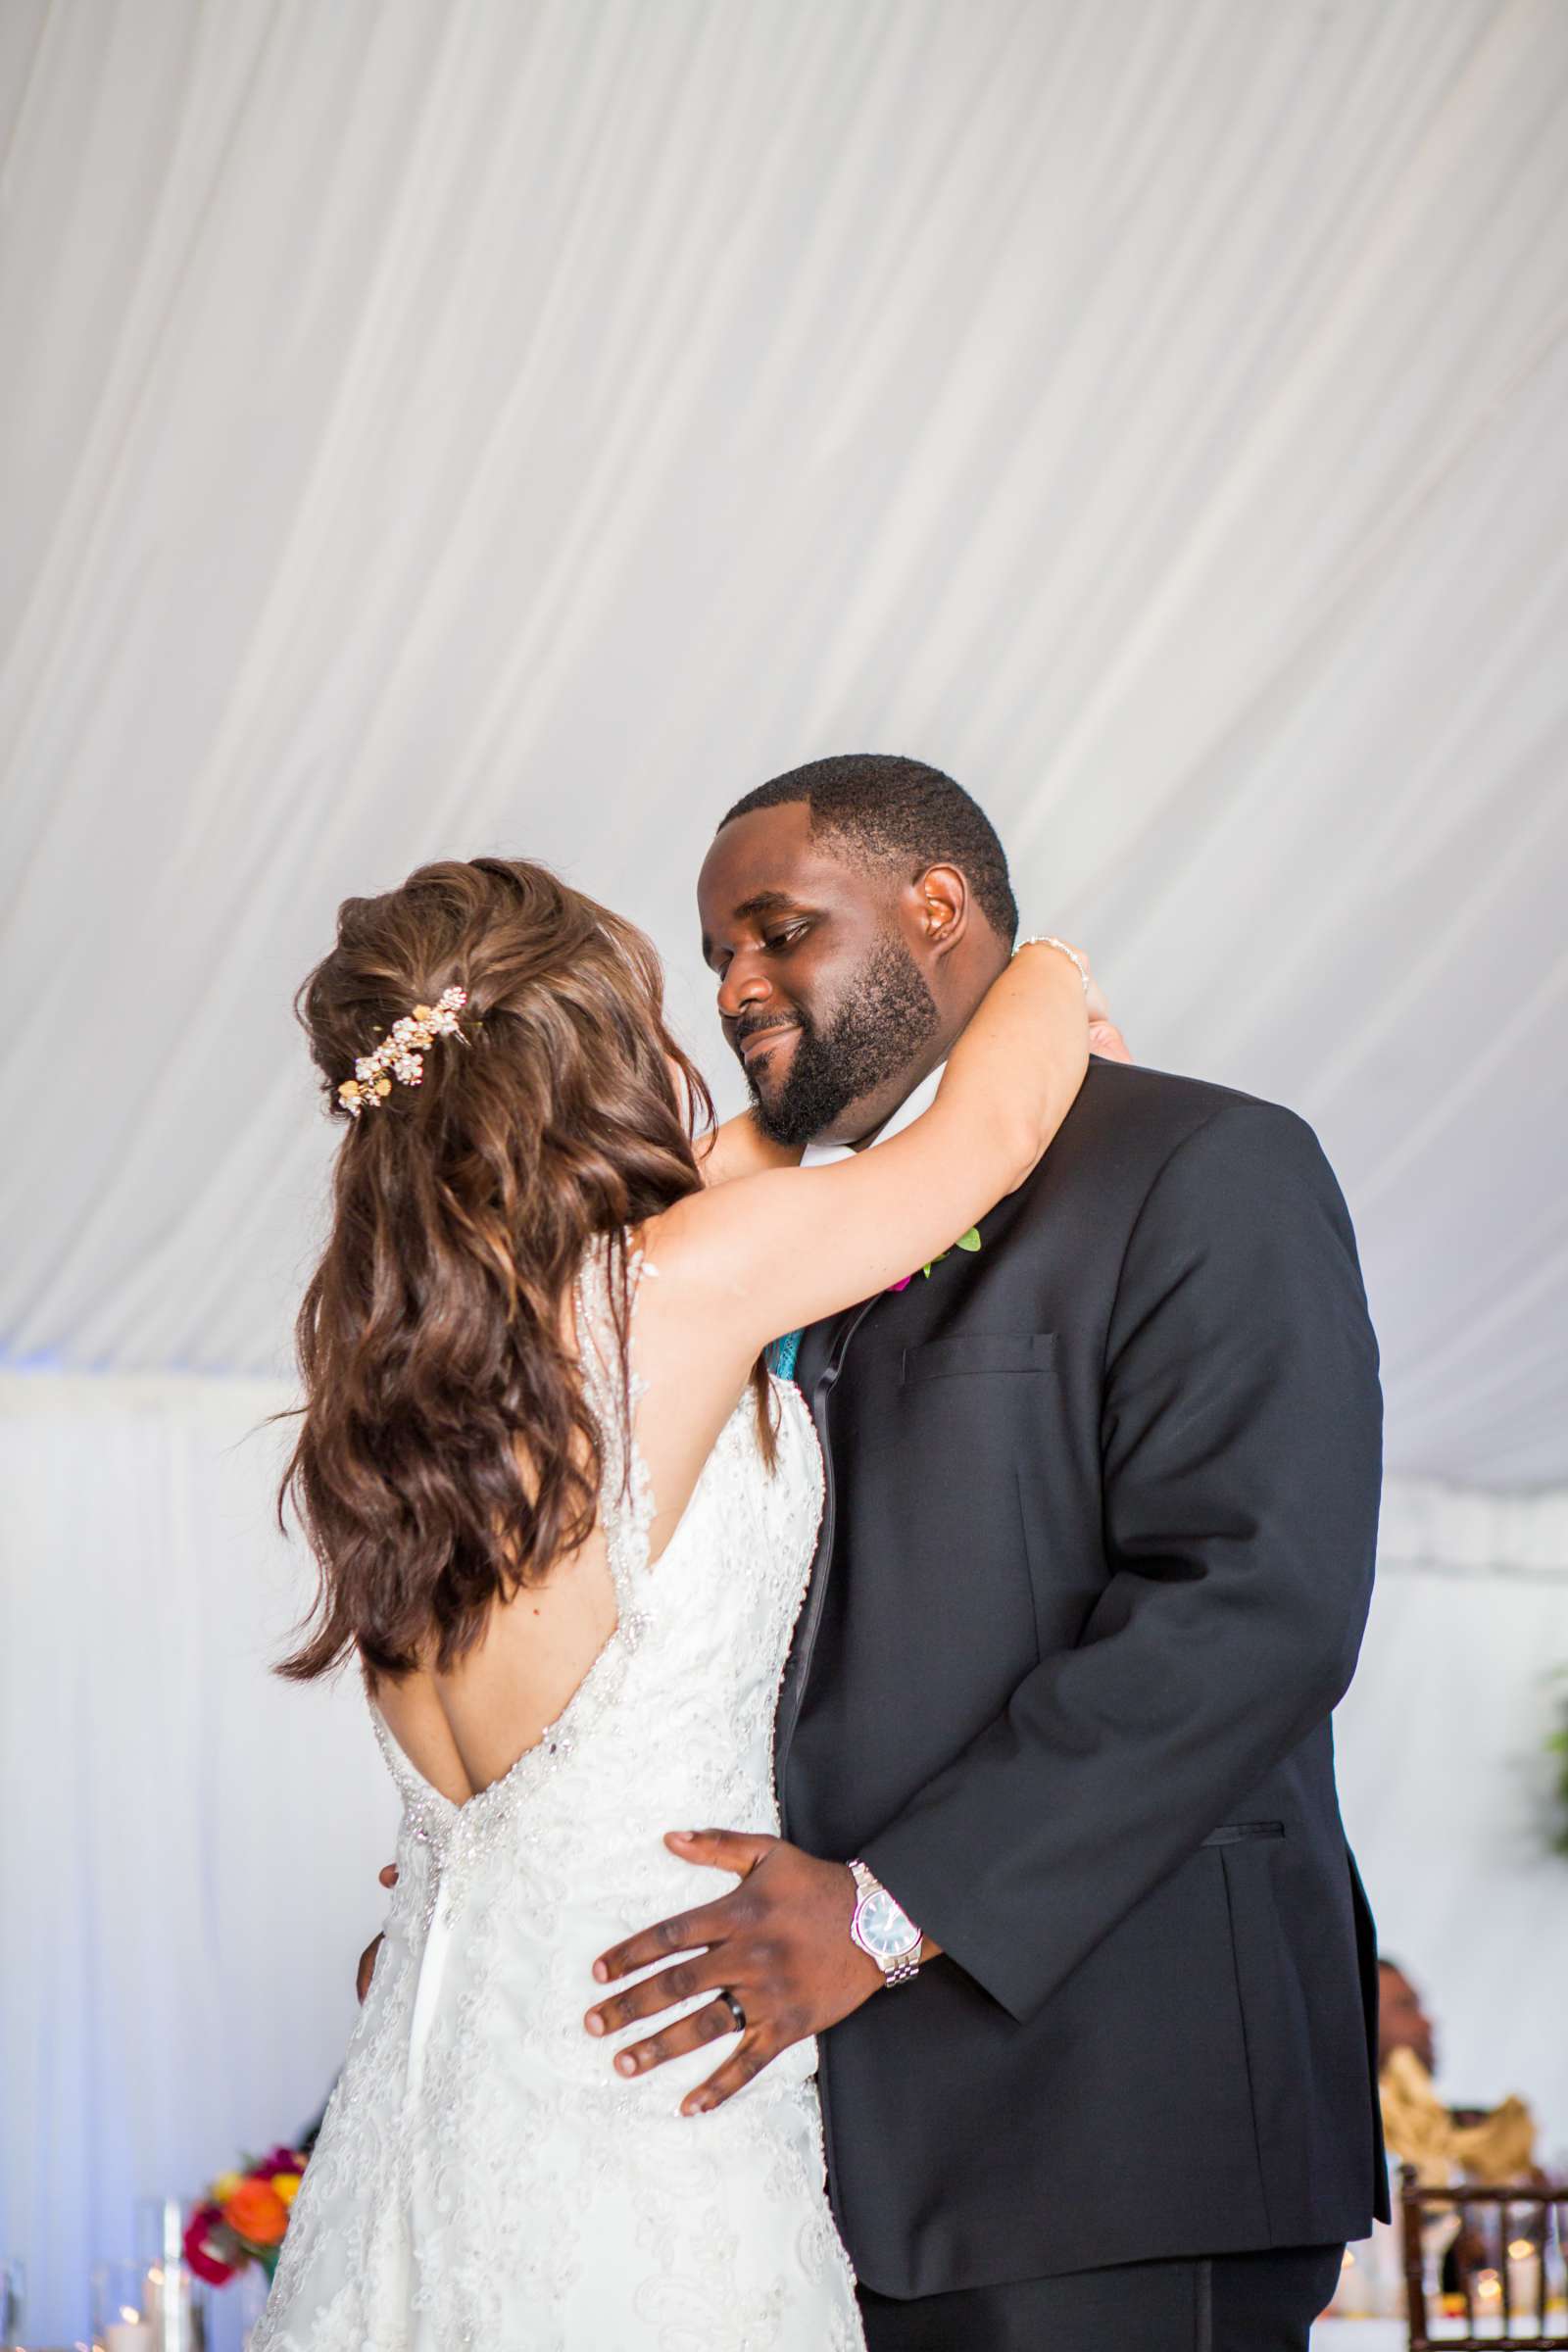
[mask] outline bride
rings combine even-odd
[[[776,1691],[811,1560],[823,1483],[814,1432],[799,1392],[762,1368],[767,1343],[899,1281],[951,1244],[1033,1169],[1074,1100],[1088,1061],[1084,990],[1071,960],[1044,943],[1014,957],[953,1051],[933,1107],[884,1146],[807,1172],[740,1118],[712,1136],[707,1089],[664,1026],[659,960],[641,933],[532,863],[487,858],[423,867],[399,891],[343,905],[335,947],[304,985],[299,1009],[342,1133],[329,1239],[298,1322],[306,1399],[287,1484],[320,1565],[318,1607],[284,1673],[308,1681],[357,1656],[403,1810],[396,1887],[379,1963],[293,2215],[255,2352],[836,2352],[861,2344],[852,2278],[827,2204],[810,2042],[799,2043],[716,2112],[694,2114],[694,2093],[745,2027],[738,2001],[705,1992],[690,2005],[698,2046],[648,2081],[627,2082],[582,2027],[593,1957],[649,1919],[692,1902],[692,1869],[664,1839],[684,1823],[777,1831],[770,1751]]]

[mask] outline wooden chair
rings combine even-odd
[[[1491,2346],[1530,2343],[1539,2352],[1568,2352],[1568,2332],[1547,2332],[1546,2246],[1554,2216],[1559,2245],[1568,2246],[1568,2186],[1545,2190],[1528,2182],[1492,2187],[1423,2187],[1413,2168],[1405,2166],[1400,2175],[1404,2273],[1411,2352],[1491,2352]],[[1461,2262],[1460,2281],[1465,2300],[1464,2333],[1433,2332],[1436,2319],[1426,2285],[1424,2231],[1433,2222],[1457,2214],[1463,2230],[1473,2228],[1472,2215],[1498,2213],[1499,2242],[1496,2266],[1482,2271]],[[1508,2254],[1509,2244],[1525,2234],[1526,2224],[1535,2255],[1533,2291],[1516,2291]]]

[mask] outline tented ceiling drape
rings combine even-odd
[[[117,1371],[277,1368],[326,1152],[287,1005],[344,893],[385,886],[431,853],[540,854],[655,930],[688,1032],[716,1060],[688,902],[699,852],[727,800],[780,766],[836,748],[908,749],[954,769],[1000,820],[1029,914],[1088,940],[1139,1054],[1290,1100],[1318,1124],[1356,1210],[1388,1359],[1392,1456],[1400,1469],[1505,1487],[1568,1479],[1561,902],[1568,820],[1568,8],[1553,0],[9,0],[0,13],[0,769],[7,929],[0,1337],[11,1361]]]

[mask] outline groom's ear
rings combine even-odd
[[[923,871],[909,886],[914,923],[928,955],[934,958],[946,957],[966,937],[972,921],[972,905],[966,880],[959,869],[950,864],[934,864]]]

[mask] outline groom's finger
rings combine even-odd
[[[357,1998],[362,2007],[368,1996],[378,1957],[384,1938],[379,1934],[362,1953],[357,1972]]]
[[[733,2013],[725,2001],[715,2000],[654,2035],[618,2053],[614,2062],[617,2073],[628,2078],[642,2073],[722,2037],[735,2035],[738,2032]]]
[[[744,1879],[781,1842],[777,1837],[716,1830],[670,1833],[664,1840],[678,1857],[691,1863],[731,1872]]]
[[[651,1966],[674,1953],[692,1952],[721,1941],[743,1916],[733,1908],[738,1898],[731,1896],[661,1922],[602,1955],[593,1965],[593,1974],[598,1983],[610,1983]]]
[[[640,2020],[655,2015],[701,1992],[718,1988],[726,1982],[721,1960],[710,1950],[640,1981],[624,1992],[597,2004],[586,2015],[585,2026],[590,2034],[612,2034]]]
[[[738,2047],[716,2071],[683,2100],[680,2113],[688,2117],[710,2111],[721,2105],[755,2079],[771,2060],[786,2045],[762,2031],[753,2029],[744,2035]]]

